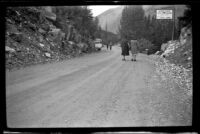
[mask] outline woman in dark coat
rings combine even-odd
[[[128,42],[125,38],[124,40],[122,40],[121,44],[121,48],[122,52],[121,55],[123,55],[123,59],[121,60],[125,60],[125,56],[128,56],[129,54],[129,49]]]

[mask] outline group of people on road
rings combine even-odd
[[[108,43],[110,44],[106,44],[107,48],[108,51],[108,49],[112,50],[112,42]]]
[[[131,61],[136,61],[136,57],[138,52],[138,45],[139,47],[138,42],[137,40],[132,40],[128,41],[127,39],[123,39],[121,42],[121,48],[122,52],[121,54],[123,57],[122,61],[123,59],[123,61],[127,60],[125,58],[125,56],[129,56],[129,51],[131,51],[132,58]],[[111,41],[110,43],[106,44],[107,48],[107,50],[112,50],[112,45],[113,45]]]
[[[125,56],[129,56],[129,51],[131,51],[132,57],[131,61],[136,61],[136,57],[138,52],[138,41],[136,40],[132,40],[128,41],[127,39],[123,39],[121,43],[121,47],[122,53],[121,54],[123,57],[123,59],[121,60],[125,61],[125,59],[126,61]]]

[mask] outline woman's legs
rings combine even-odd
[[[134,54],[134,61],[136,61],[136,54]]]
[[[125,59],[125,55],[123,55],[123,60],[122,58],[123,62]]]
[[[131,61],[133,61],[134,54],[131,54],[132,58],[131,57]]]
[[[131,61],[136,61],[136,54],[132,54],[132,58]]]

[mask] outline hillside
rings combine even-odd
[[[116,8],[110,9],[104,12],[98,16],[97,16],[99,20],[99,23],[102,29],[105,30],[106,30],[106,22],[107,24],[107,30],[114,33],[117,33],[118,29],[118,28],[120,25],[120,21],[123,9],[123,6],[121,6]],[[144,5],[143,8],[145,12],[145,13],[146,16],[151,15],[149,16],[154,16],[157,14],[155,14],[157,9],[172,9],[173,7],[173,5],[153,5],[155,6],[149,5]],[[177,5],[175,6],[176,12],[176,18],[183,15],[184,11],[187,8],[183,5]]]
[[[107,30],[110,32],[116,33],[118,32],[118,28],[120,24],[121,15],[123,8],[123,6],[121,6],[116,8],[110,9],[97,16],[99,20],[99,23],[102,29],[105,30],[106,30],[106,22],[107,24]]]
[[[161,48],[163,49],[160,49],[164,52],[161,56],[166,58],[167,59],[171,62],[175,64],[177,64],[184,67],[185,68],[192,68],[192,27],[193,26],[189,25],[188,26],[181,29],[181,33],[179,39],[179,40],[173,41],[169,41],[161,46],[166,46]]]
[[[30,65],[49,62],[54,61],[58,61],[66,59],[86,53],[90,52],[94,50],[93,48],[94,44],[90,38],[85,38],[85,41],[76,41],[76,39],[84,37],[77,30],[71,23],[73,23],[70,19],[68,24],[66,24],[68,28],[66,31],[63,31],[59,28],[54,25],[55,21],[57,17],[56,14],[52,13],[49,7],[8,7],[6,15],[5,49],[6,55],[6,69],[11,70],[15,69],[19,69]]]

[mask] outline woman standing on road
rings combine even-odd
[[[121,43],[121,49],[122,51],[121,55],[123,55],[123,59],[121,60],[125,61],[125,56],[128,56],[129,54],[129,48],[127,39],[123,39]]]
[[[131,40],[130,43],[130,48],[132,56],[131,62],[132,61],[136,61],[136,57],[138,52],[138,41],[136,40]]]
[[[110,51],[112,48],[112,42],[109,43]]]

